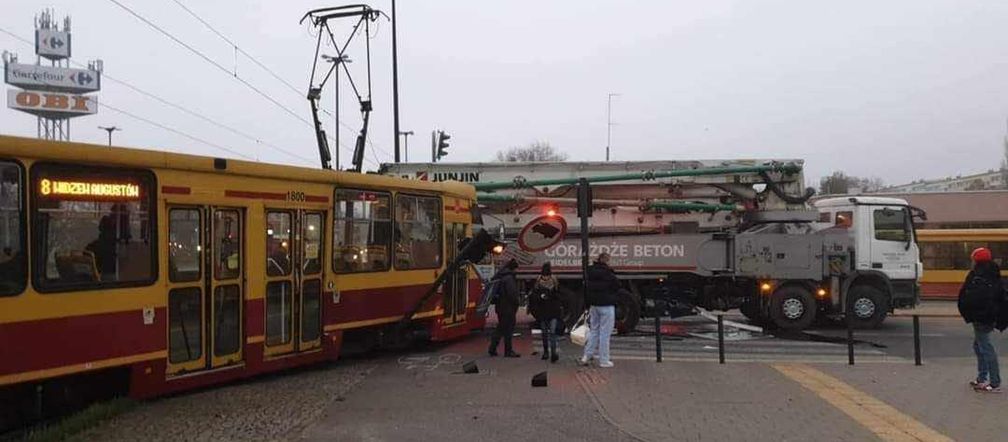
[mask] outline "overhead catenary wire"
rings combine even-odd
[[[225,35],[194,11],[179,0],[171,0],[187,13],[220,38],[235,49],[236,52],[243,55],[284,85],[297,96],[303,98],[303,91],[297,90],[299,89],[267,66],[257,58],[252,55],[245,50],[234,41]],[[389,152],[379,146],[375,145],[369,137],[367,141],[372,150],[376,150],[388,156]],[[342,121],[337,122],[352,133],[358,130]],[[323,107],[320,106],[320,110],[328,116],[333,117],[333,113]],[[352,149],[348,147],[347,148],[352,154]],[[237,76],[237,71],[232,73]]]
[[[125,81],[109,75],[103,72],[103,77],[130,89],[144,96],[181,111],[236,134],[295,158],[301,159],[310,163],[315,160],[297,154],[225,124],[152,93],[144,90]],[[98,105],[145,123],[234,155],[242,158],[254,159],[248,155],[196,136],[153,120],[111,105],[106,100],[102,100]],[[34,42],[0,26],[0,31],[14,39],[30,46],[34,46]],[[76,66],[83,67],[82,63],[70,62]]]
[[[230,153],[245,159],[254,160],[254,158],[248,155],[215,143],[206,140],[157,122],[110,105],[103,101],[99,103],[99,106],[104,107],[135,119],[187,138]]]
[[[215,34],[230,45],[234,47],[235,51],[243,55],[272,76],[278,81],[282,83],[297,95],[302,95],[302,91],[300,91],[292,84],[286,80],[239,46],[238,44],[224,35],[209,23],[179,0],[171,0],[177,5]]]
[[[237,75],[237,73],[228,69],[205,54],[159,26],[149,19],[141,15],[132,9],[117,0],[108,0],[151,28],[157,31],[171,40],[199,57],[205,61],[228,75],[288,114],[304,123],[310,127],[315,127],[309,120],[301,116],[283,104],[273,97]],[[327,135],[328,139],[335,141],[333,137]]]
[[[162,28],[145,17],[137,13],[117,0],[108,0],[112,3],[118,6],[139,20],[162,34],[199,57],[208,63],[222,71],[232,76],[238,81],[292,116],[302,121],[307,124],[312,125],[309,121],[298,114],[272,97],[240,77],[233,71],[231,71],[202,52],[196,49]]]

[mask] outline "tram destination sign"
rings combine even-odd
[[[40,89],[63,92],[78,93],[94,92],[100,90],[100,72],[92,70],[12,63],[5,63],[5,83],[29,89]]]
[[[58,197],[66,199],[90,200],[94,199],[105,200],[135,200],[140,198],[140,185],[133,183],[121,182],[78,181],[72,180],[42,178],[38,183],[38,193],[45,197]]]

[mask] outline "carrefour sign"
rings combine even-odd
[[[36,30],[35,38],[36,50],[36,54],[47,59],[58,60],[71,57],[71,42],[70,33],[65,31],[60,31],[50,28],[41,28]]]
[[[37,65],[31,65],[15,63],[5,63],[5,82],[12,85],[32,89],[40,89],[64,92],[79,93],[94,92],[100,90],[100,72],[90,70]]]

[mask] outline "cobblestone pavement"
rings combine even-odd
[[[478,441],[482,442],[528,440],[563,441],[631,441],[639,440],[608,421],[573,375],[577,369],[571,352],[559,363],[551,365],[528,353],[528,332],[524,329],[522,338],[517,339],[516,350],[523,353],[523,358],[486,357],[487,339],[476,334],[470,338],[389,359],[378,367],[345,401],[332,403],[318,421],[301,433],[305,441]],[[548,388],[533,388],[530,383],[532,375],[548,369]],[[462,363],[475,360],[480,371],[476,374],[462,374]]]
[[[89,441],[236,441],[241,440],[274,441],[295,439],[306,426],[317,419],[329,403],[340,400],[371,373],[376,365],[366,361],[342,361],[335,364],[284,373],[233,385],[145,402],[134,409],[101,424],[97,427],[77,436],[74,440]]]

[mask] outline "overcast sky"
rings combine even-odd
[[[613,101],[613,159],[804,158],[810,183],[833,170],[881,178],[889,184],[998,168],[1008,115],[1008,1],[849,0],[845,1],[531,1],[399,0],[398,12],[400,94],[402,130],[415,130],[409,159],[429,161],[430,131],[436,127],[452,134],[449,162],[490,160],[497,150],[538,140],[548,141],[577,160],[604,160],[607,93],[621,93]],[[316,166],[317,151],[311,128],[233,78],[146,25],[109,0],[4,0],[0,28],[33,40],[33,17],[44,4],[72,17],[74,61],[103,58],[107,74],[303,158],[291,156],[167,106],[105,78],[99,101],[263,161]],[[309,120],[306,92],[315,39],[298,21],[307,9],[335,4],[315,1],[180,1],[298,89],[291,90],[243,56],[237,58],[237,75]],[[106,135],[97,125],[121,125],[116,144],[219,156],[235,155],[103,108],[98,115],[72,120],[72,140],[104,144]],[[391,26],[382,18],[372,39],[374,102],[367,166],[392,160]],[[232,71],[235,66],[235,49],[171,1],[118,0]],[[35,137],[35,117],[0,108],[0,133]],[[344,76],[341,110],[349,127],[341,132],[344,145],[350,147],[361,118]],[[33,48],[0,32],[0,48],[17,52],[21,62],[34,62]],[[363,40],[357,39],[349,51],[357,83],[364,82]],[[345,38],[352,22],[343,20],[334,30]],[[330,83],[322,100],[331,111],[334,99]],[[391,11],[388,0],[370,3],[377,9]],[[342,148],[342,163],[348,163],[349,148]],[[327,130],[332,132],[332,118],[324,114]]]

